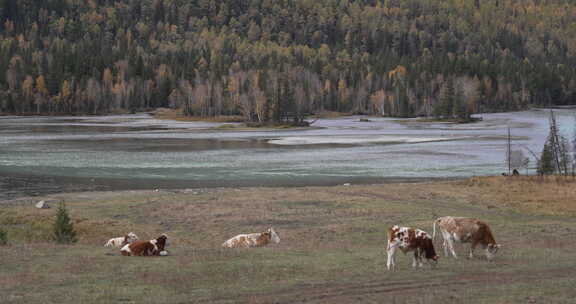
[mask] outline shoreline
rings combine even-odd
[[[11,195],[0,196],[0,206],[35,203],[41,200],[62,200],[62,196],[71,196],[83,194],[93,194],[99,196],[109,196],[120,195],[126,193],[164,193],[168,192],[175,193],[201,193],[224,190],[239,189],[287,189],[315,187],[326,188],[334,187],[363,186],[373,186],[393,184],[402,184],[446,182],[456,181],[469,179],[474,177],[424,177],[418,178],[396,177],[387,177],[383,178],[349,178],[344,180],[340,180],[305,182],[305,181],[289,183],[252,183],[251,181],[237,182],[219,183],[207,183],[205,182],[199,183],[194,187],[186,187],[184,184],[190,181],[180,181],[172,182],[168,181],[156,182],[159,187],[150,187],[146,185],[153,183],[150,181],[141,181],[141,183],[135,183],[132,187],[128,186],[123,186],[116,181],[112,180],[108,180],[109,185],[86,185],[75,188],[78,190],[71,189],[70,185],[61,184],[45,191],[39,190],[33,194],[28,194],[24,191],[19,191],[15,194]],[[51,177],[58,179],[75,179],[64,177]]]

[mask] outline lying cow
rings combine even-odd
[[[163,234],[156,239],[151,240],[147,241],[137,241],[130,244],[125,245],[121,250],[121,254],[125,256],[155,256],[166,255],[165,247],[167,240],[167,234]]]
[[[227,248],[239,248],[262,247],[267,245],[271,242],[278,244],[281,240],[273,228],[270,228],[266,231],[261,233],[241,234],[234,237],[226,241],[222,245],[222,247]]]
[[[501,245],[497,244],[494,238],[490,228],[486,223],[474,218],[458,217],[446,216],[437,219],[433,225],[433,239],[435,238],[436,230],[436,225],[438,225],[443,238],[443,246],[445,255],[447,256],[451,253],[454,258],[458,258],[454,249],[454,242],[467,243],[471,243],[469,254],[470,259],[474,257],[474,249],[479,243],[486,251],[485,253],[488,260],[491,260],[497,252]]]
[[[129,232],[128,234],[123,237],[112,238],[106,242],[105,247],[123,247],[128,244],[132,243],[138,240],[138,236],[134,233],[133,232]]]
[[[410,251],[414,251],[414,255],[412,267],[422,267],[422,257],[424,256],[428,262],[432,262],[436,264],[438,260],[431,237],[424,231],[407,227],[400,227],[396,225],[388,229],[387,263],[387,269],[390,270],[395,268],[395,254],[397,247],[405,254]]]

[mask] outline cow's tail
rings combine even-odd
[[[385,254],[390,248],[390,235],[391,233],[389,229],[387,232],[387,243],[385,251],[386,251]]]
[[[436,240],[435,239],[436,231],[436,225],[438,221],[438,219],[436,220],[434,220],[433,225],[433,230],[432,241]]]

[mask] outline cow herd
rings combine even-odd
[[[157,238],[147,241],[139,241],[137,234],[130,232],[122,237],[111,238],[105,243],[104,247],[112,247],[121,248],[120,251],[122,255],[127,256],[162,256],[167,255],[167,251],[164,250],[167,244],[167,235],[163,234]]]
[[[398,248],[404,253],[414,251],[413,267],[422,267],[424,259],[433,265],[437,264],[438,258],[433,243],[436,233],[436,227],[438,226],[443,239],[442,245],[446,256],[457,257],[454,247],[454,242],[470,243],[469,257],[474,258],[474,249],[479,245],[485,249],[486,258],[491,261],[500,247],[496,242],[489,226],[484,222],[474,218],[445,216],[437,219],[433,222],[433,235],[431,236],[423,230],[395,225],[388,229],[387,258],[387,270],[395,270],[395,254]],[[168,254],[166,249],[168,237],[165,233],[155,239],[147,241],[139,241],[136,233],[130,232],[122,237],[112,238],[103,246],[110,247],[118,247],[123,256],[164,256]],[[222,248],[241,248],[262,247],[272,243],[279,244],[280,238],[272,227],[263,232],[259,233],[240,234],[222,243]]]
[[[137,234],[130,232],[122,237],[111,238],[105,243],[104,247],[114,247],[121,248],[120,251],[123,256],[164,256],[168,254],[165,248],[167,245],[167,235],[163,234],[157,238],[147,241],[139,241]],[[223,248],[241,248],[262,247],[272,243],[278,244],[280,242],[280,238],[273,228],[268,228],[265,232],[245,234],[240,234],[226,241],[222,245]]]
[[[443,246],[444,252],[447,257],[451,254],[455,258],[457,258],[454,248],[454,242],[466,243],[470,243],[469,255],[470,259],[474,257],[474,250],[476,246],[481,245],[485,250],[486,258],[491,261],[501,245],[496,243],[490,228],[486,223],[474,218],[445,216],[435,220],[433,224],[433,233],[432,237],[423,230],[405,227],[394,226],[388,229],[387,262],[387,270],[394,270],[395,266],[395,253],[398,248],[405,253],[412,251],[414,252],[413,267],[422,267],[423,256],[433,265],[437,264],[438,258],[433,243],[436,232],[436,226],[439,227],[443,240]]]

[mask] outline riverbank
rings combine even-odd
[[[31,201],[0,205],[0,226],[8,232],[10,247],[0,247],[4,265],[0,271],[0,302],[15,303],[43,302],[48,303],[161,303],[193,302],[198,303],[324,303],[377,302],[412,303],[519,303],[532,299],[538,303],[565,303],[576,296],[574,289],[573,255],[576,245],[574,234],[576,209],[572,201],[576,194],[573,179],[524,177],[480,177],[454,181],[320,187],[266,188],[218,188],[62,193],[37,198],[65,202],[78,233],[79,243],[72,246],[56,246],[48,242],[55,209],[35,209]],[[494,262],[490,263],[479,255],[474,259],[451,260],[441,257],[438,267],[411,270],[411,255],[397,256],[398,272],[386,272],[384,248],[387,227],[394,224],[418,227],[431,232],[432,219],[442,215],[478,216],[491,224],[496,238],[503,246]],[[118,250],[102,247],[108,238],[134,231],[144,240],[167,232],[170,241],[169,256],[164,258],[129,258],[120,256]],[[280,245],[244,250],[222,250],[219,244],[238,233],[262,231],[272,225],[281,237]],[[460,256],[465,256],[466,247],[457,247]],[[440,240],[436,240],[437,251],[441,253]]]
[[[346,184],[363,185],[397,183],[414,183],[457,180],[455,177],[447,178],[423,177],[419,178],[401,177],[333,177],[327,180],[301,178],[287,181],[283,180],[239,180],[235,181],[225,180],[201,180],[197,181],[160,179],[132,179],[47,176],[17,173],[12,173],[8,175],[0,176],[0,189],[4,189],[0,193],[0,206],[2,202],[17,201],[38,201],[45,197],[55,196],[78,192],[111,192],[134,191],[153,191],[157,189],[164,191],[177,191],[201,189],[236,188],[251,188],[258,187],[273,188],[282,187],[287,188],[313,186],[336,186]]]
[[[218,126],[211,129],[215,130],[252,131],[281,130],[300,130],[315,129],[307,120],[297,124],[287,122],[271,123],[246,122],[244,117],[236,115],[226,115],[208,117],[196,116],[188,116],[184,114],[182,110],[177,110],[165,108],[160,108],[150,112],[150,115],[156,119],[172,121],[187,122],[198,122],[223,123]],[[331,117],[334,117],[330,114],[327,114]]]

